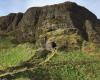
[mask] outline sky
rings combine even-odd
[[[67,1],[69,1],[76,2],[76,3],[85,7],[95,14],[99,19],[100,17],[100,7],[99,9],[100,5],[100,0],[0,0],[0,16],[2,16],[6,15],[10,13],[24,12],[30,7],[41,6],[54,4],[61,3]]]

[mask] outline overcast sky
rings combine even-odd
[[[0,0],[0,16],[6,15],[12,12],[16,12],[14,13],[19,12],[25,12],[29,7],[38,6],[51,5],[52,4],[61,3],[67,1],[72,1],[78,3],[80,5],[84,6],[94,13],[95,14],[96,14],[99,19],[100,17],[100,7],[99,9],[100,5],[100,0]]]

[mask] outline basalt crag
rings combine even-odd
[[[77,48],[81,48],[79,47],[81,46],[83,41],[92,42],[96,44],[100,44],[100,20],[91,12],[87,9],[83,7],[78,5],[78,4],[71,2],[65,2],[63,3],[52,5],[41,7],[34,7],[30,8],[24,13],[12,13],[6,16],[4,16],[0,17],[0,36],[10,36],[12,37],[12,41],[14,41],[19,43],[24,42],[32,42],[41,47],[46,47],[47,49],[51,49],[52,45],[51,46],[51,42],[55,43],[58,48],[73,48],[73,46]]]

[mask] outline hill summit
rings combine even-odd
[[[59,49],[80,49],[84,41],[89,42],[96,43],[94,44],[99,45],[100,43],[100,20],[91,12],[87,9],[73,2],[65,2],[63,3],[48,6],[38,7],[34,7],[30,8],[24,13],[12,13],[6,16],[4,16],[0,17],[0,36],[9,36],[12,38],[12,42],[18,43],[27,42],[31,42],[35,44],[36,46],[45,48],[50,50],[54,47],[56,47]]]

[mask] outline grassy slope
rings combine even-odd
[[[7,68],[8,67],[17,66],[21,64],[19,63],[21,63],[28,60],[29,59],[34,55],[35,50],[33,48],[32,50],[32,45],[28,43],[16,45],[11,43],[9,40],[10,39],[0,39],[3,41],[0,41],[0,70],[3,69]]]
[[[53,77],[53,78],[57,78],[57,80],[99,80],[100,76],[100,69],[99,71],[100,67],[100,59],[99,59],[100,57],[96,56],[95,57],[88,54],[87,54],[80,52],[76,52],[78,51],[74,52],[68,53],[63,52],[65,53],[62,52],[54,57],[50,62],[50,64],[56,64],[55,67],[49,66],[48,67],[50,74],[56,75],[54,76]],[[56,76],[57,75],[59,76]]]
[[[28,71],[22,72],[18,74],[16,74],[14,79],[12,80],[30,80],[34,78],[34,79],[39,80],[99,80],[100,78],[100,57],[95,55],[90,55],[85,53],[74,51],[76,52],[68,52],[70,53],[62,52],[57,52],[57,54],[56,54],[47,62],[41,66],[38,66],[36,69]],[[47,58],[50,56],[49,54]]]
[[[32,80],[34,78],[37,80],[99,80],[100,78],[100,52],[97,52],[97,54],[92,54],[92,55],[84,53],[77,51],[66,53],[68,52],[62,52],[58,51],[60,52],[56,52],[56,54],[48,61],[42,65],[37,67],[36,69],[22,72],[20,73],[15,74],[12,80]],[[27,43],[14,46],[16,45],[13,44],[9,42],[11,41],[6,41],[5,39],[0,42],[0,44],[1,44],[6,47],[4,47],[5,48],[0,50],[0,63],[1,69],[13,66],[17,66],[21,63],[26,61],[32,57],[33,57],[34,53],[35,53],[35,49],[33,48],[31,44]],[[0,45],[1,49],[2,47],[1,45]],[[50,55],[47,56],[47,57],[48,58]],[[6,46],[6,44],[7,44],[9,45]],[[35,67],[33,66],[32,66],[33,68]],[[48,60],[47,58],[46,60]],[[34,63],[34,60],[33,61]]]

